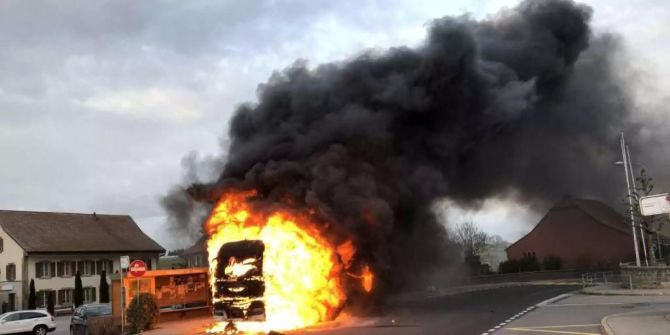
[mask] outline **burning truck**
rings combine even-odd
[[[215,298],[214,311],[215,316],[227,321],[238,321],[243,320],[266,321],[264,300],[265,286],[263,275],[263,254],[265,250],[265,244],[259,240],[244,240],[224,244],[219,250],[217,257],[217,264],[215,277],[214,298]]]
[[[249,333],[265,333],[303,328],[334,319],[341,311],[346,301],[345,285],[353,280],[362,292],[371,292],[374,276],[368,266],[363,266],[363,273],[354,270],[355,247],[350,240],[336,245],[326,238],[322,228],[314,223],[314,219],[309,212],[298,212],[279,206],[258,206],[254,203],[255,191],[230,191],[219,199],[205,224],[205,229],[208,235],[207,250],[210,261],[210,284],[216,316],[224,320],[207,331],[211,333],[229,333],[228,326]]]

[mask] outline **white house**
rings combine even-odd
[[[59,308],[70,307],[73,301],[74,277],[77,271],[81,273],[85,303],[99,302],[100,275],[104,270],[109,274],[118,272],[120,268],[120,257],[124,256],[145,261],[150,269],[157,268],[158,255],[166,250],[141,231],[131,217],[126,215],[107,215],[17,211],[0,210],[0,307],[4,303],[8,311],[27,308],[30,280],[34,279],[38,307],[45,307],[49,295],[53,296],[55,305]]]
[[[188,269],[189,268],[208,267],[209,265],[206,247],[207,241],[205,236],[203,236],[192,246],[186,249],[183,253],[183,257],[185,258]]]

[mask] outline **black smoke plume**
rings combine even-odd
[[[436,200],[448,198],[466,206],[491,196],[513,194],[521,201],[552,202],[569,194],[615,202],[620,198],[622,172],[612,164],[617,160],[617,137],[620,130],[635,128],[630,123],[631,98],[616,75],[614,57],[620,45],[616,38],[608,35],[594,36],[589,27],[591,8],[566,0],[531,0],[479,22],[467,16],[439,18],[431,23],[425,43],[417,48],[397,47],[384,52],[369,52],[348,61],[324,64],[312,69],[299,60],[258,87],[258,103],[239,106],[230,124],[230,145],[225,166],[217,182],[195,185],[188,190],[191,199],[213,202],[230,187],[256,189],[265,201],[280,202],[289,195],[298,205],[316,209],[335,239],[351,237],[359,250],[358,260],[370,263],[385,287],[399,287],[420,273],[442,265],[449,256],[446,231],[430,209]]]

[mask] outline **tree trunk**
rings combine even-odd
[[[649,263],[649,265],[656,265],[656,259],[653,246],[654,239],[652,233],[647,232],[646,236],[647,238],[647,243],[646,248],[647,246],[647,252]]]

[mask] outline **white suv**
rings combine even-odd
[[[21,311],[10,312],[0,315],[0,334],[10,334],[31,333],[37,335],[44,335],[56,329],[56,325],[54,317],[50,315],[47,311],[41,310],[25,310]]]

